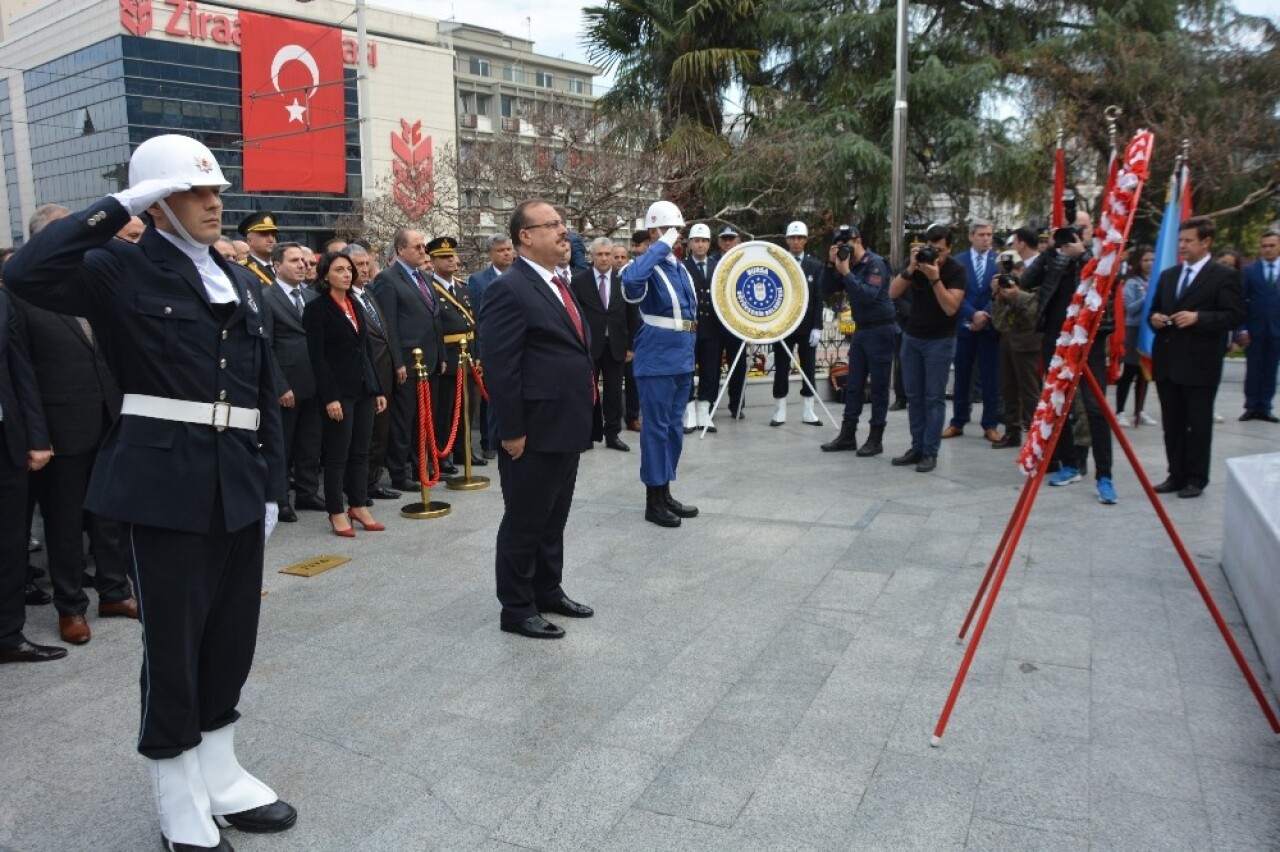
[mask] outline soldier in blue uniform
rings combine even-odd
[[[646,520],[665,527],[679,527],[682,518],[694,518],[699,511],[693,506],[681,504],[671,496],[669,482],[675,478],[683,441],[683,413],[691,395],[696,333],[697,300],[692,280],[673,252],[684,223],[680,210],[669,201],[658,201],[650,206],[645,216],[651,245],[621,272],[624,300],[640,305],[641,323],[635,337],[633,365],[638,387],[643,428],[641,432],[641,478],[646,487]]]
[[[845,388],[845,407],[839,435],[833,440],[821,445],[822,451],[840,451],[855,450],[859,457],[873,456],[883,452],[882,442],[889,402],[889,387],[898,331],[894,306],[889,294],[890,275],[887,264],[882,258],[865,248],[857,227],[843,226],[835,231],[823,282],[823,292],[829,296],[841,292],[848,300],[856,328],[849,345],[849,367]],[[864,403],[863,391],[869,375],[871,384],[871,405],[870,434],[861,448],[857,447],[857,427]],[[848,249],[847,256],[841,257],[843,247]]]
[[[121,414],[103,441],[85,499],[85,509],[126,525],[144,642],[141,727],[137,748],[147,759],[166,849],[231,849],[218,826],[257,832],[281,831],[295,824],[297,812],[239,765],[233,748],[240,693],[251,666],[257,632],[264,547],[285,492],[282,431],[272,352],[263,317],[261,285],[252,273],[226,261],[210,247],[221,234],[222,190],[229,186],[210,150],[192,138],[163,134],[141,144],[130,159],[130,187],[45,227],[8,262],[5,286],[35,306],[88,319],[124,396]],[[147,212],[153,223],[136,245],[113,237],[130,217]]]

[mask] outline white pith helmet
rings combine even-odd
[[[129,159],[129,186],[136,186],[143,181],[153,179],[165,179],[180,183],[189,183],[192,187],[205,186],[215,186],[224,190],[230,186],[212,152],[202,143],[191,137],[175,134],[166,134],[153,137],[140,144]]]
[[[786,228],[785,235],[787,237],[799,236],[807,238],[809,235],[807,227],[804,222],[796,220],[790,223]]]
[[[709,227],[705,224],[700,223],[694,225],[691,227],[688,235],[690,239],[694,239],[701,238],[710,240],[711,236]]]
[[[645,219],[647,228],[683,227],[685,223],[682,214],[676,205],[670,201],[660,200],[652,204],[648,209]]]

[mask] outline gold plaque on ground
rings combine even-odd
[[[296,562],[281,569],[278,573],[307,577],[312,577],[350,561],[349,557],[333,555],[321,555]]]
[[[711,291],[713,306],[722,323],[737,337],[750,343],[769,343],[785,339],[801,324],[808,308],[808,288],[802,268],[790,253],[768,242],[751,240],[728,251],[718,263],[714,274]]]

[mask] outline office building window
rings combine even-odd
[[[489,77],[491,74],[491,66],[489,60],[472,56],[469,61],[469,73],[475,76]]]
[[[519,84],[525,84],[525,75],[523,69],[515,66],[504,66],[503,71],[503,77],[504,81]]]
[[[554,75],[548,72],[538,71],[536,75],[536,86],[544,88],[554,88]]]
[[[577,78],[571,78],[566,81],[566,89],[569,93],[578,94],[580,95],[585,93],[585,81]]]

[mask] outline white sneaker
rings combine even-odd
[[[1148,415],[1144,411],[1139,415],[1142,425],[1153,426],[1159,425],[1158,421]]]
[[[1214,413],[1213,420],[1215,424],[1221,424],[1226,421],[1222,415],[1215,411]]]

